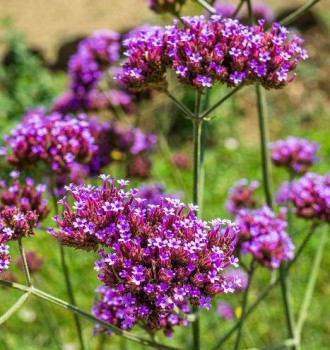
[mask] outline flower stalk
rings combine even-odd
[[[59,245],[60,251],[60,256],[61,264],[64,276],[67,292],[69,300],[72,305],[76,306],[76,303],[71,281],[70,276],[69,270],[67,264],[64,247],[61,245]],[[75,313],[73,314],[76,328],[78,335],[80,346],[82,350],[86,350],[87,348],[83,336],[83,332],[81,322],[77,314]],[[55,191],[55,177],[53,173],[50,177],[50,190],[56,216],[59,212],[57,199]]]

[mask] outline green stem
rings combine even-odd
[[[248,317],[256,308],[260,303],[262,301],[267,297],[269,293],[280,281],[279,277],[275,278],[277,279],[272,280],[266,288],[262,291],[254,302],[250,306],[247,310],[244,316],[244,319]],[[303,251],[318,225],[319,224],[313,223],[303,242],[298,249],[296,254],[294,258],[287,265],[287,271],[289,271],[297,260]],[[222,337],[218,340],[212,350],[216,350],[220,348],[235,332],[237,330],[239,325],[239,321],[237,321],[233,327]]]
[[[251,348],[245,350],[277,350],[286,349],[291,347],[296,344],[296,339],[288,339],[278,344],[276,344],[272,346],[260,348]]]
[[[246,289],[243,294],[242,307],[242,312],[240,318],[238,322],[238,329],[234,350],[238,350],[239,348],[241,337],[243,326],[244,321],[246,317],[246,311],[248,299],[248,296],[254,271],[254,266],[253,262],[252,262],[248,280],[248,283]]]
[[[198,3],[204,8],[212,14],[216,14],[216,11],[214,7],[210,5],[207,1],[203,0],[196,0],[197,4]]]
[[[194,114],[182,103],[173,95],[167,90],[166,90],[164,91],[163,91],[175,104],[185,115],[187,117],[190,119],[194,119]]]
[[[202,135],[203,119],[200,118],[201,100],[201,93],[198,91],[196,91],[195,104],[195,113],[193,123],[193,203],[200,207],[202,203],[200,195],[201,193],[201,155],[202,139]],[[199,316],[197,312],[197,308],[193,309],[196,318],[192,325],[193,339],[193,350],[200,350],[200,323]],[[197,211],[198,217],[200,215]]]
[[[327,240],[328,231],[328,227],[325,226],[318,244],[318,249],[314,261],[308,283],[305,293],[302,305],[300,310],[296,328],[296,334],[299,341],[300,342],[301,335],[305,321],[307,317],[309,308],[311,303],[314,290],[322,258],[322,257]]]
[[[259,84],[256,85],[256,89],[258,112],[260,134],[261,150],[262,163],[263,181],[265,194],[267,203],[270,208],[272,208],[271,182],[270,167],[270,163],[268,155],[268,118],[265,98],[265,94],[263,88]],[[280,281],[286,321],[288,333],[289,338],[294,338],[294,322],[292,310],[290,303],[290,301],[287,283],[287,270],[284,264],[281,264],[280,269]],[[293,349],[297,348],[294,345]],[[250,2],[248,0],[248,5]]]
[[[202,113],[200,116],[201,119],[206,119],[206,117],[221,105],[228,99],[239,91],[243,86],[242,85],[235,88],[230,92],[226,95],[220,100],[211,107]]]
[[[26,292],[26,293],[22,295],[10,309],[4,314],[0,317],[0,325],[9,319],[22,305],[26,302],[28,298],[31,293],[30,292]]]
[[[289,25],[306,12],[320,1],[321,0],[312,0],[310,1],[292,13],[288,16],[281,20],[279,23],[282,25],[288,26]]]
[[[25,253],[24,248],[22,242],[22,238],[19,238],[18,241],[19,250],[21,257],[23,266],[23,270],[25,275],[26,281],[28,286],[31,286],[32,284],[31,278],[28,265],[27,262]]]
[[[288,271],[292,266],[295,263],[302,253],[307,244],[314,233],[316,228],[319,226],[319,223],[315,222],[311,225],[311,227],[307,234],[302,243],[297,250],[293,259],[289,262],[288,263],[286,268],[287,268]]]
[[[259,124],[260,139],[261,149],[262,170],[264,190],[267,204],[271,208],[273,207],[272,200],[271,187],[270,164],[268,153],[268,139],[269,141],[268,132],[268,119],[266,103],[265,98],[265,94],[263,89],[258,83],[256,86],[257,103]]]
[[[235,12],[234,12],[232,17],[235,18],[236,18],[245,1],[246,0],[241,0],[239,4],[237,6],[235,10]]]
[[[62,245],[59,245],[60,250],[60,254],[61,264],[64,276],[67,292],[69,300],[72,305],[76,306],[76,303],[71,281],[64,248]],[[77,314],[73,314],[76,328],[78,335],[81,350],[87,349],[83,336],[83,332],[81,323],[79,318]],[[50,190],[53,201],[55,213],[57,216],[59,212],[57,199],[55,191],[55,175],[50,176],[51,181]]]
[[[158,349],[167,350],[183,350],[178,348],[177,348],[153,342],[149,340],[135,335],[121,329],[108,323],[81,309],[76,306],[69,303],[65,301],[31,286],[32,287],[25,286],[20,284],[7,281],[3,280],[0,280],[0,285],[22,291],[31,293],[41,299],[45,300],[58,306],[64,309],[71,311],[92,322],[97,323],[101,325],[105,328],[111,330],[113,333],[131,341]]]
[[[280,280],[282,295],[284,306],[288,334],[290,338],[295,338],[294,329],[294,319],[291,306],[289,293],[288,289],[287,278],[287,269],[286,269],[284,264],[281,264],[280,269]],[[292,345],[292,349],[296,349],[296,345]]]

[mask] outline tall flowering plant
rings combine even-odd
[[[9,243],[17,240],[27,285],[0,280],[1,285],[18,289],[27,293],[1,318],[5,320],[32,294],[73,312],[81,349],[87,349],[79,317],[83,317],[95,323],[94,332],[112,334],[158,349],[179,349],[156,341],[156,332],[160,330],[167,336],[172,336],[176,326],[192,326],[191,349],[201,350],[200,323],[200,309],[211,310],[214,297],[220,294],[242,292],[242,305],[238,320],[228,332],[214,344],[213,350],[220,348],[236,332],[234,350],[240,349],[244,321],[271,289],[280,283],[288,332],[287,345],[299,349],[303,322],[300,316],[296,327],[293,317],[287,282],[289,270],[300,255],[317,225],[329,221],[329,177],[307,172],[316,160],[317,145],[306,140],[292,138],[270,144],[273,164],[287,168],[290,179],[279,197],[286,208],[274,208],[271,191],[264,89],[282,89],[294,80],[298,63],[308,57],[301,38],[291,33],[282,24],[274,23],[267,29],[264,16],[254,24],[257,11],[250,0],[241,1],[232,14],[224,15],[205,0],[197,0],[212,16],[180,16],[181,9],[188,1],[149,1],[149,7],[157,13],[169,12],[176,17],[171,24],[163,27],[146,26],[127,34],[123,43],[126,49],[121,68],[113,66],[121,56],[120,34],[110,31],[98,31],[81,43],[69,63],[70,90],[51,106],[52,112],[30,111],[5,139],[9,151],[0,150],[10,164],[20,170],[28,172],[31,165],[44,169],[51,178],[49,192],[53,200],[55,227],[49,227],[47,231],[61,246],[61,258],[70,304],[34,287],[21,239],[33,236],[37,227],[50,210],[43,198],[42,186],[36,186],[30,177],[22,185],[16,178],[10,187],[2,180],[0,198],[0,275],[10,267]],[[149,173],[147,152],[154,147],[157,138],[132,127],[119,127],[114,123],[103,123],[83,114],[66,114],[107,108],[113,111],[118,104],[131,113],[131,90],[137,98],[142,90],[155,90],[169,97],[193,124],[193,165],[192,204],[186,205],[173,195],[167,195],[159,185],[152,188],[127,189],[128,182],[103,174],[101,186],[87,184],[88,177],[98,174],[119,155],[125,157],[136,156],[127,167],[127,174],[145,178]],[[211,119],[215,110],[238,91],[248,85],[255,85],[260,129],[262,167],[265,201],[261,207],[254,196],[260,184],[242,179],[230,192],[227,207],[235,222],[226,219],[202,220],[203,162],[206,145],[202,126]],[[90,254],[97,253],[94,267],[99,285],[91,314],[76,306],[63,246],[75,248]],[[249,308],[249,293],[256,270],[262,267],[279,272]],[[295,249],[290,236],[292,229],[291,219],[294,214],[314,222],[301,246]],[[171,91],[171,76],[175,76],[178,84],[193,91],[195,95],[194,111],[180,101]],[[209,96],[217,83],[226,86],[231,91],[213,105],[209,105]],[[242,23],[236,18],[245,2],[249,25]],[[229,318],[234,317],[226,303],[221,301],[218,310]],[[131,334],[131,328],[141,327],[152,339]],[[115,75],[116,83],[112,82],[103,90],[111,75]],[[303,14],[309,4],[291,16]],[[239,263],[244,270],[234,272]],[[59,199],[59,193],[68,195]],[[303,174],[302,179],[293,178]]]

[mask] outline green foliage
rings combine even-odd
[[[0,115],[1,119],[11,120],[20,118],[24,111],[28,108],[35,107],[39,105],[49,105],[53,98],[55,93],[54,85],[51,74],[43,65],[41,59],[28,48],[23,36],[14,29],[8,20],[3,20],[1,24],[4,33],[0,38],[1,50],[5,52],[4,57],[0,66],[0,100],[1,110]]]

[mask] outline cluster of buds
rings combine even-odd
[[[212,87],[216,83],[222,83],[231,86],[259,83],[266,88],[281,88],[294,79],[292,72],[300,60],[308,58],[306,50],[300,48],[303,40],[294,34],[290,39],[288,29],[275,23],[268,33],[264,28],[264,21],[260,20],[258,24],[252,27],[244,25],[237,20],[214,15],[208,21],[204,16],[194,17],[183,17],[181,22],[174,20],[174,25],[168,26],[163,30],[156,28],[126,41],[128,59],[123,65],[121,73],[116,77],[133,90],[152,88],[161,90],[167,88],[166,71],[167,67],[173,69],[179,81],[198,90]]]
[[[259,186],[259,182],[255,181],[250,183],[245,179],[241,179],[235,183],[233,187],[229,191],[229,195],[228,199],[226,203],[226,208],[232,215],[236,215],[240,209],[245,208],[251,209],[256,207],[256,201],[254,197],[254,192]]]
[[[319,148],[319,144],[315,142],[310,142],[309,140],[293,137],[289,137],[285,140],[279,140],[275,142],[270,144],[271,152],[271,157],[274,165],[279,166],[285,167],[289,171],[296,174],[302,174],[306,173],[315,162],[318,161],[318,157],[315,155]]]
[[[98,277],[103,284],[111,289],[110,293],[116,293],[127,313],[120,318],[115,317],[118,326],[127,329],[138,323],[142,324],[151,333],[165,326],[166,332],[170,331],[169,326],[173,320],[173,314],[184,319],[181,314],[189,314],[192,306],[209,309],[211,298],[219,293],[233,291],[233,282],[226,280],[223,272],[226,267],[237,266],[238,259],[233,255],[236,243],[236,228],[227,220],[216,219],[209,223],[199,220],[195,215],[196,207],[192,205],[186,206],[177,199],[164,198],[158,205],[143,206],[143,200],[137,196],[138,190],[125,190],[127,182],[120,179],[118,188],[113,178],[103,175],[103,187],[69,185],[68,190],[75,200],[71,208],[65,199],[61,201],[65,209],[60,217],[54,217],[60,229],[49,231],[61,244],[85,250],[99,250],[100,259],[95,264],[95,270],[100,272]]]
[[[121,86],[114,84],[112,77],[113,74],[112,69],[116,69],[112,66],[120,57],[120,34],[109,30],[99,30],[84,40],[80,42],[77,52],[72,56],[69,63],[70,89],[55,100],[52,106],[52,110],[63,114],[79,112],[110,109],[120,107],[127,113],[131,113],[136,109],[132,99],[132,95],[127,93]],[[104,79],[108,85],[111,81],[112,89],[100,89],[100,85]]]
[[[3,210],[6,206],[15,207],[19,209],[23,213],[30,211],[35,211],[38,215],[38,220],[41,221],[47,216],[50,211],[47,200],[43,198],[43,194],[46,189],[46,185],[40,184],[34,187],[34,180],[30,178],[25,178],[25,184],[21,184],[17,177],[18,176],[17,172],[14,172],[14,179],[11,185],[7,184],[4,180],[0,181],[0,210]]]
[[[315,173],[307,173],[301,178],[295,181],[290,185],[291,189],[287,199],[292,203],[295,214],[303,218],[321,220],[330,223],[330,173],[323,176]]]
[[[251,7],[253,19],[257,21],[262,19],[268,24],[272,23],[274,19],[274,13],[272,9],[266,4],[261,2],[251,3]],[[231,2],[224,1],[220,0],[221,1],[216,1],[213,5],[216,11],[216,14],[220,15],[224,17],[233,17],[236,11],[237,5]],[[239,12],[237,16],[238,19],[245,23],[248,16],[247,9],[245,11]]]
[[[240,230],[239,233],[239,240],[241,248],[241,252],[244,254],[251,253],[254,259],[264,266],[271,269],[275,269],[279,267],[281,263],[292,259],[294,255],[294,246],[289,236],[286,231],[287,223],[285,219],[286,214],[285,209],[281,209],[280,215],[276,215],[271,209],[264,205],[262,208],[254,210],[242,209],[237,213],[236,219],[236,223]]]
[[[91,132],[91,127],[86,115],[80,115],[76,118],[69,116],[62,116],[57,113],[52,113],[46,116],[44,113],[35,111],[34,113],[28,113],[18,125],[4,138],[13,153],[7,155],[7,160],[20,169],[41,164],[46,165],[47,171],[52,171],[57,174],[69,173],[71,166],[75,163],[85,163],[89,161],[96,149]]]
[[[179,13],[181,8],[184,4],[186,0],[147,0],[149,8],[153,11],[157,13],[161,13],[168,12],[173,14],[177,14]]]

